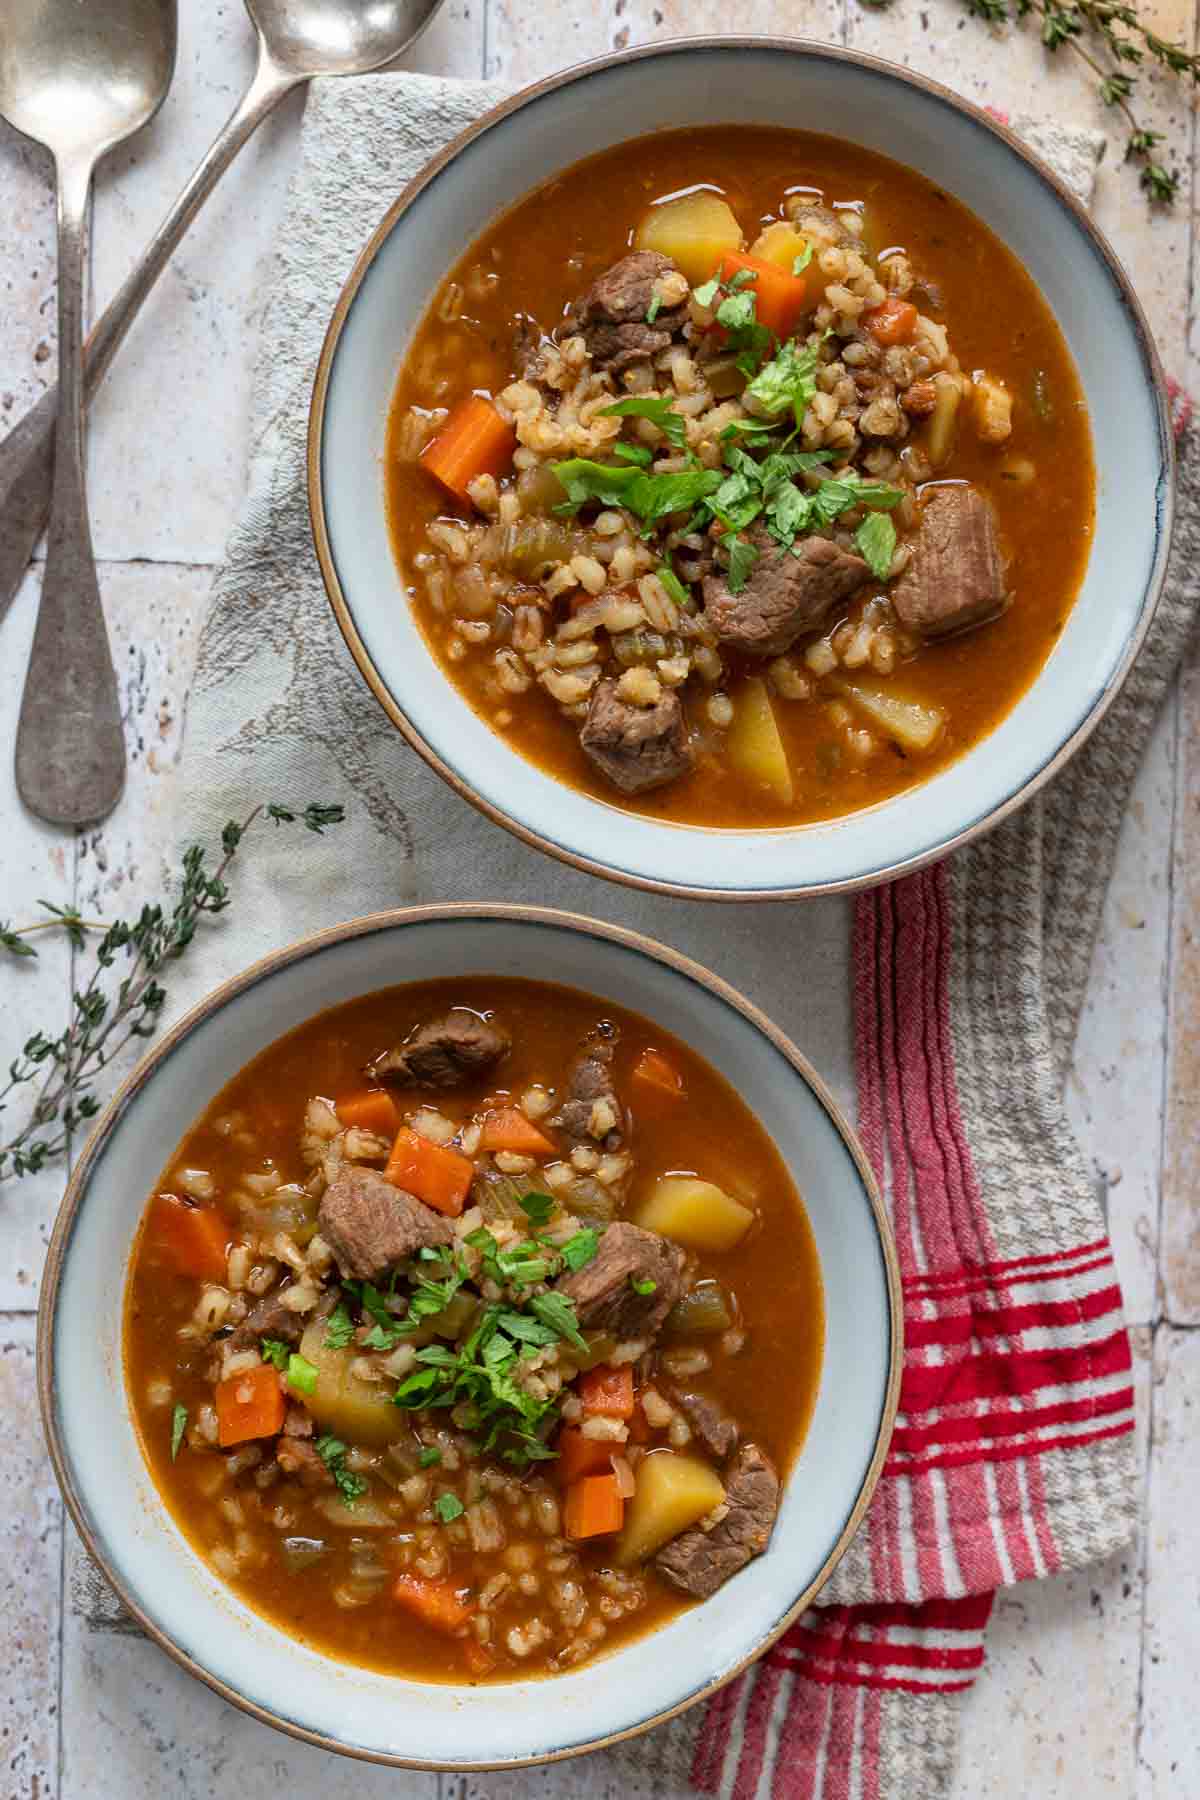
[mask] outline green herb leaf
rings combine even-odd
[[[315,1390],[319,1372],[316,1366],[297,1353],[292,1353],[289,1358],[287,1366],[287,1383],[290,1388],[305,1395],[311,1395]]]
[[[722,284],[719,276],[714,276],[707,282],[693,290],[693,297],[699,305],[706,308],[711,307],[721,289]]]
[[[439,1464],[442,1459],[442,1451],[434,1446],[422,1447],[418,1455],[418,1463],[420,1468],[428,1468]]]
[[[798,428],[817,391],[815,378],[819,360],[816,348],[790,340],[781,346],[775,358],[764,366],[747,386],[744,397],[752,400],[772,417],[781,414],[790,408]]]
[[[793,276],[798,277],[811,263],[813,255],[813,244],[806,240],[804,248],[793,260],[792,270]]]
[[[260,1339],[259,1349],[263,1359],[281,1372],[286,1370],[292,1353],[290,1347],[286,1342],[268,1337]]]
[[[728,542],[729,560],[727,574],[727,582],[730,592],[735,593],[743,591],[760,553],[758,549],[746,539],[736,535]]]
[[[552,471],[563,487],[568,498],[558,511],[573,511],[593,500],[605,506],[620,507],[628,503],[628,493],[633,483],[643,477],[637,466],[614,467],[583,458],[576,458],[552,465]]]
[[[572,1273],[584,1267],[594,1259],[598,1251],[599,1243],[599,1235],[592,1227],[584,1227],[561,1245],[560,1253],[566,1266]]]
[[[656,1292],[658,1284],[653,1279],[630,1276],[630,1285],[634,1293],[640,1296],[648,1296]]]
[[[855,533],[855,545],[877,580],[882,581],[887,580],[896,545],[896,531],[892,519],[884,512],[872,511],[860,523]]]
[[[645,324],[652,325],[655,321],[662,307],[662,297],[656,291],[652,296],[645,315]]]
[[[632,417],[645,417],[661,430],[668,443],[677,449],[682,449],[686,441],[686,419],[676,412],[670,399],[657,396],[630,396],[602,409],[601,416]]]
[[[586,1351],[587,1345],[579,1329],[574,1303],[565,1295],[552,1291],[532,1296],[529,1302],[529,1309],[539,1319],[576,1348]]]
[[[545,1193],[531,1192],[520,1198],[519,1205],[534,1226],[545,1225],[558,1208],[558,1202]]]
[[[653,461],[653,453],[649,446],[618,441],[612,445],[613,454],[623,461],[647,468]]]
[[[440,1493],[433,1503],[433,1509],[443,1523],[449,1523],[462,1515],[465,1509],[461,1500],[455,1495],[449,1492]]]
[[[334,1349],[343,1349],[354,1339],[355,1325],[343,1300],[335,1308],[327,1320],[326,1333],[323,1341],[324,1347]]]
[[[183,1442],[189,1418],[189,1411],[186,1405],[177,1402],[173,1408],[170,1447],[171,1461],[175,1461]]]
[[[498,1322],[499,1330],[518,1342],[528,1343],[536,1347],[545,1347],[558,1342],[561,1335],[557,1330],[526,1314],[510,1310],[503,1313]]]
[[[688,606],[690,598],[689,590],[685,586],[669,563],[663,562],[658,565],[656,572],[659,578],[671,599],[680,607]]]
[[[345,1503],[351,1505],[368,1490],[369,1485],[365,1478],[345,1468],[344,1461],[348,1447],[333,1435],[324,1435],[316,1440],[315,1447],[331,1474],[338,1492]]]

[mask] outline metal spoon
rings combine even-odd
[[[140,306],[210,192],[248,138],[289,91],[317,75],[361,75],[390,63],[412,44],[440,9],[440,0],[302,0],[244,0],[258,36],[258,65],[247,91],[148,247],[94,328],[86,346],[85,381],[88,399],[94,394]],[[56,395],[51,389],[0,444],[0,622],[11,604],[45,522],[51,479]]]
[[[59,389],[50,526],[42,598],[18,724],[16,771],[18,789],[27,806],[52,822],[73,823],[101,817],[115,804],[124,784],[124,746],[116,681],[103,616],[88,524],[84,466],[82,313],[86,209],[96,161],[147,123],[162,104],[173,74],[176,50],[176,0],[98,0],[81,8],[75,0],[9,0],[0,57],[0,112],[16,129],[48,148],[55,158],[57,180]]]

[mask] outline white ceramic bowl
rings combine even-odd
[[[489,816],[555,856],[630,884],[715,899],[802,895],[865,886],[922,864],[994,824],[1032,794],[1082,744],[1123,681],[1149,622],[1160,588],[1170,533],[1172,442],[1161,374],[1141,310],[1110,250],[1068,191],[1007,130],[949,92],[902,69],[844,50],[792,40],[698,38],[630,52],[559,75],[508,101],[448,148],[396,201],[360,257],[331,321],[315,387],[309,439],[309,490],[318,555],[339,623],[362,672],[389,715],[433,767]],[[407,605],[388,539],[381,472],[388,404],[405,348],[436,287],[466,245],[530,189],[583,157],[656,129],[731,122],[795,126],[852,139],[922,172],[970,207],[1023,261],[1048,301],[1076,362],[1091,415],[1099,500],[1094,546],[1083,588],[1043,672],[1005,720],[977,747],[916,789],[837,821],[793,828],[732,831],[669,824],[621,810],[558,782],[518,754],[466,705],[430,655]]]
[[[642,937],[549,911],[461,906],[386,913],[335,929],[274,955],[217,991],[156,1046],[104,1115],[74,1173],[51,1245],[39,1325],[39,1379],[48,1440],[64,1495],[85,1541],[129,1609],[176,1660],[254,1716],[329,1748],[379,1761],[462,1770],[540,1761],[572,1754],[645,1728],[711,1692],[768,1644],[811,1597],[842,1554],[874,1487],[894,1417],[900,1365],[900,1296],[894,1247],[866,1161],[817,1076],[783,1036],[721,981]],[[541,976],[620,1001],[682,1037],[736,1085],[776,1142],[804,1197],[820,1257],[827,1317],[823,1370],[812,1425],[788,1482],[771,1548],[698,1613],[690,1609],[665,1628],[574,1672],[550,1679],[471,1689],[403,1680],[321,1658],[238,1601],[191,1549],[164,1507],[147,1469],[130,1419],[122,1371],[121,1304],[133,1236],[142,1207],[178,1141],[233,1073],[279,1036],[333,1004],[397,982],[474,973]]]

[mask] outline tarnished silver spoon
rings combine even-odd
[[[88,399],[95,392],[135,315],[208,195],[248,138],[289,91],[318,75],[361,75],[389,64],[411,45],[440,9],[440,0],[276,0],[244,0],[258,38],[258,63],[248,89],[145,252],[96,324],[85,348],[85,388]],[[47,514],[53,464],[56,393],[50,389],[0,444],[0,621],[4,616],[28,565]],[[90,10],[111,4],[111,0],[91,0]],[[15,0],[33,9],[40,0]]]
[[[0,47],[0,112],[17,130],[46,147],[54,155],[57,179],[59,392],[48,547],[41,602],[18,725],[16,773],[20,796],[32,810],[55,823],[77,823],[101,817],[116,803],[124,783],[125,756],[118,693],[97,582],[86,504],[82,332],[86,210],[93,172],[98,160],[145,125],[162,104],[173,76],[177,34],[176,0],[97,0],[81,9],[75,0],[8,0]]]

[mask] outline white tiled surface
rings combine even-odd
[[[1109,1188],[1111,1223],[1135,1334],[1141,1405],[1145,1522],[1139,1545],[1106,1569],[1010,1593],[997,1607],[986,1671],[967,1703],[959,1800],[1038,1795],[1038,1800],[1198,1800],[1200,1737],[1193,1678],[1200,1642],[1200,1549],[1195,1500],[1200,1473],[1200,1252],[1195,1193],[1200,1167],[1196,1104],[1200,1062],[1200,673],[1193,667],[1160,723],[1126,826],[1072,1080],[1072,1110]],[[175,769],[197,629],[244,478],[253,341],[266,261],[294,148],[297,108],[287,105],[248,148],[204,213],[142,316],[95,410],[91,435],[93,527],[128,721],[131,781],[120,809],[101,829],[66,838],[22,814],[11,785],[12,736],[38,581],[34,572],[0,635],[0,917],[28,918],[39,897],[107,912],[158,892],[174,834]],[[597,1761],[510,1777],[438,1778],[360,1768],[293,1744],[228,1709],[139,1638],[95,1623],[67,1587],[61,1512],[41,1447],[34,1395],[31,1313],[60,1174],[0,1188],[0,1528],[6,1596],[0,1615],[0,1783],[1,1800],[276,1800],[371,1800],[375,1796],[452,1800],[635,1800]],[[718,30],[801,32],[904,60],[983,102],[1109,124],[1076,64],[1042,55],[1031,29],[1001,48],[949,0],[901,0],[887,12],[840,0],[744,0],[734,16],[711,0],[452,0],[412,59],[424,70],[523,82],[571,61],[650,38]],[[94,295],[104,302],[234,103],[251,65],[251,35],[236,0],[181,0],[181,55],[172,95],[151,130],[101,172],[95,206]],[[21,416],[54,367],[52,203],[45,160],[0,126],[0,431]],[[1189,178],[1175,211],[1151,219],[1114,143],[1100,180],[1099,213],[1145,302],[1169,373],[1200,392],[1200,329],[1188,317],[1188,292],[1200,286]],[[71,977],[69,953],[46,946],[37,966],[0,965],[0,1065],[30,1031],[64,1015]],[[1194,0],[1159,0],[1150,10],[1164,35],[1195,41]],[[1145,110],[1182,145],[1195,140],[1181,95],[1156,95]]]

